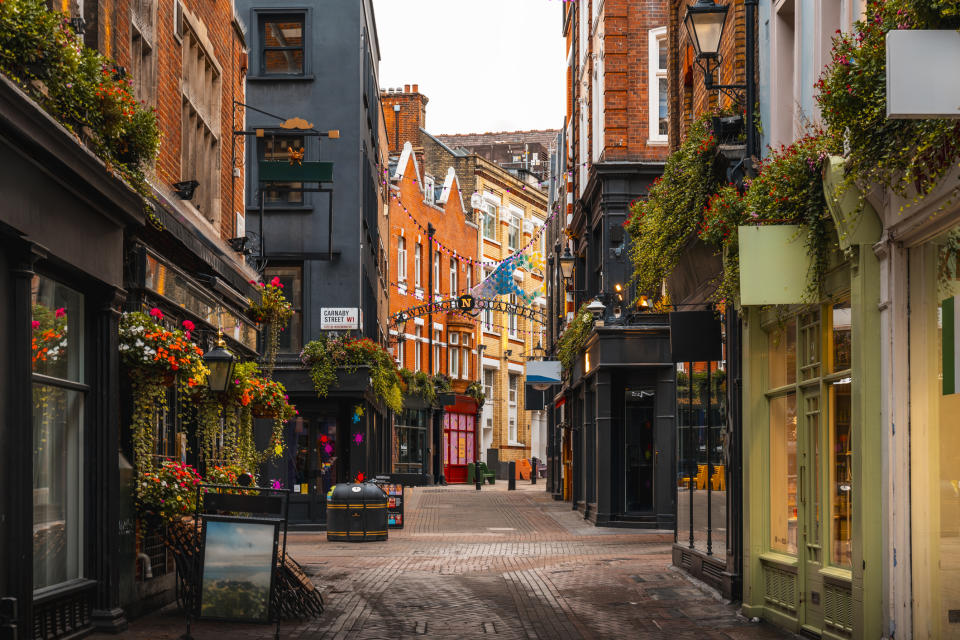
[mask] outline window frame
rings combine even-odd
[[[407,254],[405,237],[401,236],[398,239],[398,250],[397,248],[398,258],[397,264],[398,272],[398,281],[402,282],[406,282],[407,278]]]
[[[659,134],[659,115],[660,99],[659,80],[667,78],[667,68],[659,68],[659,56],[660,42],[667,40],[667,26],[648,30],[648,94],[649,98],[648,113],[648,143],[664,144],[668,142],[668,134]],[[668,100],[667,126],[669,130],[669,98]]]
[[[456,295],[458,287],[458,262],[456,258],[450,256],[449,261],[449,275],[450,295],[452,296]]]
[[[496,200],[485,192],[481,206],[483,218],[481,222],[481,233],[483,240],[495,243],[499,243],[498,238],[498,222],[500,215],[500,202]],[[488,235],[488,223],[492,229],[492,235]]]
[[[308,38],[306,34],[310,34],[309,10],[298,10],[278,11],[272,10],[256,11],[257,21],[257,34],[258,40],[257,47],[259,77],[275,79],[300,79],[305,77],[309,74]],[[301,47],[288,47],[266,46],[265,23],[271,19],[275,21],[286,20],[298,20],[301,24]],[[302,67],[300,73],[285,73],[267,72],[266,53],[270,51],[294,51],[302,49]]]
[[[510,217],[508,221],[507,248],[511,251],[517,251],[521,245],[522,239],[522,232],[524,215],[523,210],[512,206],[510,208]]]
[[[265,208],[303,208],[307,206],[305,192],[299,191],[282,191],[271,189],[263,189],[263,203]],[[285,133],[274,132],[265,132],[263,137],[257,139],[255,148],[258,161],[265,161],[267,152],[267,140],[274,142],[279,139],[299,140],[299,150],[305,150],[307,142],[305,136]],[[275,184],[279,186],[298,189],[303,187],[303,182],[283,182]],[[271,161],[287,161],[286,157],[277,160],[277,153],[275,149]],[[293,148],[291,144],[287,144],[288,148]]]
[[[423,251],[421,242],[417,242],[415,248],[414,283],[415,287],[419,289],[422,288],[422,277],[421,273],[422,269],[422,261]]]
[[[415,335],[414,339],[415,345],[414,372],[420,372],[422,369],[422,354],[421,350],[422,344],[422,328],[418,324],[415,328]]]

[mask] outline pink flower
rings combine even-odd
[[[58,308],[55,312],[55,316],[56,318],[60,318],[66,315],[65,308],[60,307],[62,308]]]
[[[189,331],[193,331],[195,329],[195,325],[192,321],[188,320],[185,320],[181,323],[185,330]]]
[[[159,320],[163,318],[163,314],[161,310],[159,308],[155,307],[149,311],[149,315]]]
[[[40,322],[35,320],[33,321],[32,322],[32,328],[34,329],[38,329],[40,326]]]
[[[278,277],[276,276],[271,280],[270,284],[275,287],[279,287],[282,288],[282,284]]]

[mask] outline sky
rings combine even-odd
[[[487,0],[480,2],[465,0],[373,0],[381,55],[379,74],[380,88],[393,88],[416,83],[429,100],[426,110],[426,129],[433,134],[443,134],[538,129],[560,129],[563,124],[565,97],[565,66],[561,0]]]

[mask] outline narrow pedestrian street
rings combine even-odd
[[[503,637],[507,638],[587,638],[756,639],[792,637],[762,623],[752,623],[738,615],[737,610],[669,564],[673,532],[597,528],[586,523],[564,503],[553,501],[542,485],[520,485],[511,493],[503,482],[476,492],[472,485],[407,489],[407,527],[391,531],[388,542],[354,543],[327,542],[324,533],[292,533],[288,551],[301,563],[323,594],[327,608],[322,618],[307,623],[282,625],[281,638],[337,638],[362,639]],[[178,638],[184,631],[184,617],[173,605],[134,623],[123,637],[155,640]],[[203,622],[192,625],[196,640],[272,637],[272,627]]]

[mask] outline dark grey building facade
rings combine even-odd
[[[283,335],[276,376],[287,388],[301,415],[287,427],[287,459],[269,472],[297,492],[291,511],[291,521],[314,524],[325,521],[325,493],[331,484],[354,478],[361,472],[368,478],[388,468],[388,411],[373,395],[363,371],[341,377],[341,383],[324,398],[318,398],[298,357],[303,345],[320,335],[323,308],[356,309],[360,324],[349,333],[385,344],[386,265],[385,218],[381,199],[382,155],[380,136],[381,115],[377,74],[380,55],[372,2],[243,0],[237,9],[248,25],[250,51],[245,130],[249,133],[246,149],[248,189],[248,245],[261,260],[264,279],[280,278],[295,309],[295,316]],[[332,194],[289,190],[316,184],[261,184],[257,164],[259,160],[288,161],[291,151],[304,150],[303,161],[333,162]],[[314,131],[339,130],[339,138],[311,135],[311,131],[285,129],[280,126],[287,118],[303,118]],[[352,420],[357,407],[365,408],[359,425]],[[355,442],[358,431],[363,433],[362,443]]]

